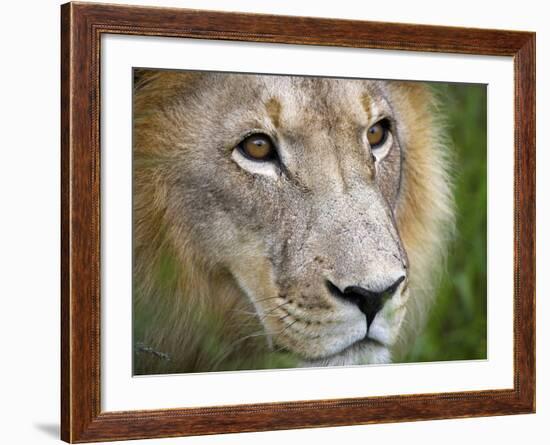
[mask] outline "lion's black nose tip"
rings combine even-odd
[[[357,305],[360,310],[365,314],[367,321],[367,327],[370,327],[376,315],[383,307],[387,300],[391,298],[401,283],[405,278],[405,276],[401,276],[390,285],[382,290],[371,290],[358,286],[349,286],[345,288],[343,292],[331,282],[327,282],[327,285],[330,291],[340,297]]]
[[[370,327],[376,315],[382,308],[388,299],[392,297],[399,285],[406,277],[402,276],[382,290],[371,290],[356,286],[350,286],[345,289],[343,293],[344,298],[356,304],[365,315],[367,319],[367,326]]]

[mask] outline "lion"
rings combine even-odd
[[[293,367],[358,365],[399,362],[408,351],[421,330],[433,301],[454,219],[449,150],[435,96],[426,83],[414,82],[144,69],[135,69],[133,105],[134,374],[154,374]]]

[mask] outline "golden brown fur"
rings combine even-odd
[[[431,299],[453,218],[447,155],[434,100],[426,84],[407,82],[381,82],[288,78],[137,70],[134,101],[134,330],[136,374],[298,366],[373,363],[399,360],[423,324]],[[365,282],[374,283],[401,267],[407,278],[394,299],[396,307],[379,315],[378,342],[342,347],[361,335],[356,312],[351,306],[334,300],[326,291],[321,279],[342,282],[352,276],[348,285],[362,279],[360,270],[365,270]],[[289,140],[288,174],[258,166],[232,161],[229,149],[239,142],[236,129],[242,124],[283,135]],[[365,122],[386,106],[396,123],[395,142],[387,158],[377,163],[366,156],[355,139],[357,122]],[[351,227],[351,235],[334,227]],[[390,263],[390,256],[401,260]]]

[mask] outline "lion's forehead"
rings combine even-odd
[[[387,92],[383,82],[356,79],[310,78],[287,76],[268,76],[222,75],[218,74],[207,82],[213,86],[211,94],[226,102],[228,108],[231,103],[236,107],[244,108],[263,109],[267,111],[278,125],[296,129],[305,123],[310,128],[315,125],[327,126],[327,122],[331,125],[350,120],[360,123],[366,122],[387,102],[386,98]],[[225,88],[219,88],[221,78]]]

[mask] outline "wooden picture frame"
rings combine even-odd
[[[80,3],[68,3],[61,6],[61,171],[62,233],[61,256],[61,438],[68,442],[85,442],[330,426],[527,413],[535,412],[535,33],[298,17]],[[100,230],[100,41],[102,34],[120,34],[228,40],[485,55],[513,56],[515,73],[514,276],[514,389],[322,400],[144,411],[102,412],[100,401]]]

